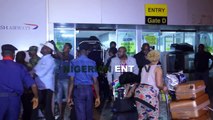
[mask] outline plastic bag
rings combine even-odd
[[[181,71],[179,72],[170,74],[166,74],[166,76],[165,81],[169,91],[169,95],[170,95],[172,100],[176,100],[175,89],[176,86],[181,83],[185,83],[186,81],[186,77],[183,73],[183,71]]]
[[[166,81],[167,86],[169,91],[175,91],[175,87],[179,84],[181,83],[185,83],[186,81],[186,77],[183,73],[183,71],[181,71],[179,72],[170,74],[166,74],[165,83]]]

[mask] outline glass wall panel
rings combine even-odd
[[[184,42],[194,46],[195,48],[196,42],[196,33],[194,32],[185,32],[184,34],[185,38],[184,36]]]
[[[102,45],[104,50],[108,50],[106,49],[110,48],[110,42],[115,41],[117,44],[116,36],[116,32],[114,31],[110,31],[103,34],[100,34],[98,37]]]
[[[213,32],[201,32],[203,33],[199,33],[199,44],[204,44],[206,49],[206,51],[210,52],[213,56]],[[213,69],[211,69],[210,72],[209,76],[212,77],[213,77]],[[209,65],[213,63],[211,62],[213,61],[209,60]]]
[[[75,36],[75,32],[74,28],[69,26],[69,24],[64,25],[54,24],[54,39],[56,43],[57,48],[61,51],[63,51],[63,47],[65,43],[70,43],[72,46],[72,50],[71,48],[70,54],[74,55],[74,51],[75,43],[74,45]]]
[[[195,37],[195,32],[162,32],[160,37],[159,46],[160,51],[171,51],[171,44],[174,44],[187,43],[191,45],[195,48],[195,42],[196,44],[195,40],[196,36]]]
[[[161,49],[159,49],[161,52],[166,51],[170,51],[171,49],[171,44],[173,44],[175,39],[174,35],[175,37],[175,32],[162,32],[160,37],[159,44],[159,48]]]
[[[158,42],[159,37],[159,33],[157,32],[142,32],[141,45],[141,47],[143,43],[149,43],[149,44],[153,49],[158,50],[159,50],[159,44],[158,46],[159,40]]]
[[[198,43],[203,44],[204,44],[206,49],[206,51],[211,52],[209,53],[213,54],[213,33],[211,32],[209,33],[200,33],[200,42]]]
[[[117,32],[117,36],[118,46],[122,46],[126,47],[127,51],[127,54],[131,56],[135,54],[136,52],[136,30],[118,30]]]

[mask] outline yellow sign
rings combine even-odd
[[[154,36],[146,36],[144,37],[147,42],[151,45],[156,45],[157,43],[157,38]]]
[[[166,4],[145,4],[145,16],[154,16],[167,17],[168,15],[168,9]]]
[[[136,50],[134,49],[136,49],[135,44],[134,42],[122,42],[121,45],[122,46],[126,47],[127,51],[127,54],[131,55],[135,54]]]

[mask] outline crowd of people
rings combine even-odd
[[[76,120],[93,120],[93,109],[99,107],[101,103],[101,91],[107,91],[102,93],[107,95],[103,98],[110,101],[110,102],[121,98],[120,93],[118,93],[118,89],[123,85],[118,82],[125,73],[132,73],[138,77],[139,81],[129,84],[124,85],[125,89],[123,98],[136,98],[144,101],[150,105],[144,105],[141,101],[136,101],[137,117],[138,120],[150,119],[157,120],[159,119],[159,98],[158,100],[159,89],[167,93],[168,91],[163,79],[163,75],[162,66],[160,66],[160,52],[151,49],[148,43],[144,43],[141,48],[141,51],[132,57],[127,55],[127,49],[123,47],[116,48],[116,42],[111,42],[110,47],[106,52],[104,59],[104,66],[109,69],[103,73],[103,71],[97,71],[96,66],[96,62],[88,58],[90,48],[86,43],[79,45],[77,52],[77,58],[70,54],[72,47],[71,43],[65,43],[62,51],[58,50],[54,41],[44,43],[40,52],[43,56],[41,58],[37,55],[38,51],[38,46],[31,46],[27,52],[23,51],[18,51],[16,54],[17,48],[10,44],[1,45],[3,58],[0,62],[0,120],[18,120],[20,113],[22,114],[22,120],[37,120],[39,116],[39,111],[42,111],[46,120],[54,120],[54,111],[53,107],[54,101],[54,95],[57,100],[60,115],[59,119],[63,120],[65,106],[75,110]],[[203,79],[208,85],[208,72],[213,67],[213,63],[209,68],[209,59],[213,60],[212,54],[204,51],[205,46],[200,43],[198,52],[195,56],[195,67],[197,79]],[[107,80],[107,82],[103,90],[99,78],[102,73]],[[28,62],[24,60],[29,53],[30,58]],[[74,67],[74,70],[70,71],[70,67]],[[23,112],[21,112],[21,104],[22,102]]]

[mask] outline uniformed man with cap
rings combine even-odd
[[[38,104],[38,94],[37,87],[34,81],[24,66],[13,61],[15,56],[15,50],[18,50],[14,46],[9,44],[4,44],[6,45],[2,45],[2,52],[3,60],[0,60],[0,120],[18,120],[19,116],[20,108],[21,105],[19,104],[21,103],[20,96],[22,95],[24,86],[31,87],[34,95],[34,98],[32,99],[33,105],[33,109],[37,108]]]
[[[28,51],[30,58],[29,62],[31,67],[34,68],[36,64],[37,64],[40,59],[40,58],[37,54],[38,51],[38,47],[36,46],[30,46]]]
[[[88,49],[89,49],[87,44],[86,43],[79,46],[79,57],[71,62],[72,67],[69,74],[70,78],[68,94],[68,98],[67,102],[70,107],[73,103],[73,99],[74,101],[75,108],[77,120],[93,120],[93,100],[94,96],[92,88],[93,84],[96,92],[95,107],[97,107],[100,105],[99,88],[98,80],[97,79],[98,75],[96,71],[95,70],[96,68],[95,61],[92,60],[87,57]],[[83,69],[78,70],[75,68],[81,68]]]
[[[41,59],[39,60],[37,65],[36,65],[32,71],[33,74],[34,72],[34,76],[35,76],[39,77],[35,79],[38,86],[39,92],[39,102],[42,104],[39,104],[39,108],[43,110],[44,110],[44,116],[46,120],[54,120],[54,118],[52,110],[52,101],[55,84],[54,75],[55,66],[55,61],[53,57],[52,56],[53,50],[54,52],[54,47],[52,43],[48,42],[46,42],[43,46],[41,50],[41,54],[43,55]]]

